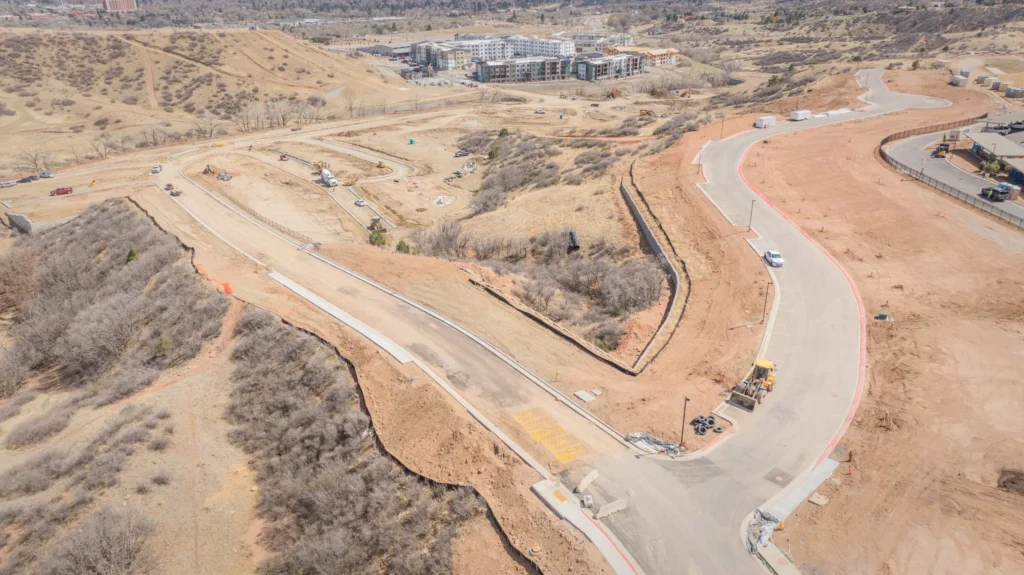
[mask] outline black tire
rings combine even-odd
[[[697,416],[697,417],[692,420],[691,419],[690,425],[695,426],[700,425],[704,423],[704,417],[702,416]]]
[[[706,434],[708,428],[703,425],[700,425],[695,428],[695,432],[698,436],[702,436]]]
[[[716,433],[720,433],[719,434],[724,432],[724,428],[721,426],[716,426],[713,431]]]
[[[756,396],[756,400],[758,404],[761,404],[767,392],[763,389],[757,392]]]
[[[716,419],[714,415],[708,415],[705,419],[705,424],[709,427],[714,427],[716,423]]]

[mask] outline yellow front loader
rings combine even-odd
[[[774,362],[760,357],[754,364],[749,376],[734,388],[729,399],[731,403],[752,412],[758,404],[761,404],[766,394],[774,389],[776,367]]]

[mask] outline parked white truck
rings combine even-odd
[[[328,187],[337,187],[338,183],[335,177],[331,173],[328,169],[324,168],[320,172],[322,183]]]

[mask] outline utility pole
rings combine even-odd
[[[723,114],[721,125],[720,140],[724,139],[724,127],[725,117]]]
[[[684,446],[684,438],[686,423],[687,425],[686,419],[687,405],[690,400],[689,398],[684,396],[684,404],[683,417],[680,438],[680,449]]]
[[[751,205],[750,214],[748,221],[748,232],[751,231],[752,227],[752,218],[754,206],[756,202],[756,199],[751,201]]]
[[[764,301],[761,324],[764,324],[766,316],[767,302],[769,286],[771,285],[771,279],[766,282],[764,297]]]

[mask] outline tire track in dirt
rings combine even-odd
[[[148,49],[140,48],[145,69],[147,96],[148,94],[149,105],[154,111],[159,109],[158,103],[155,90],[155,77],[154,66]]]

